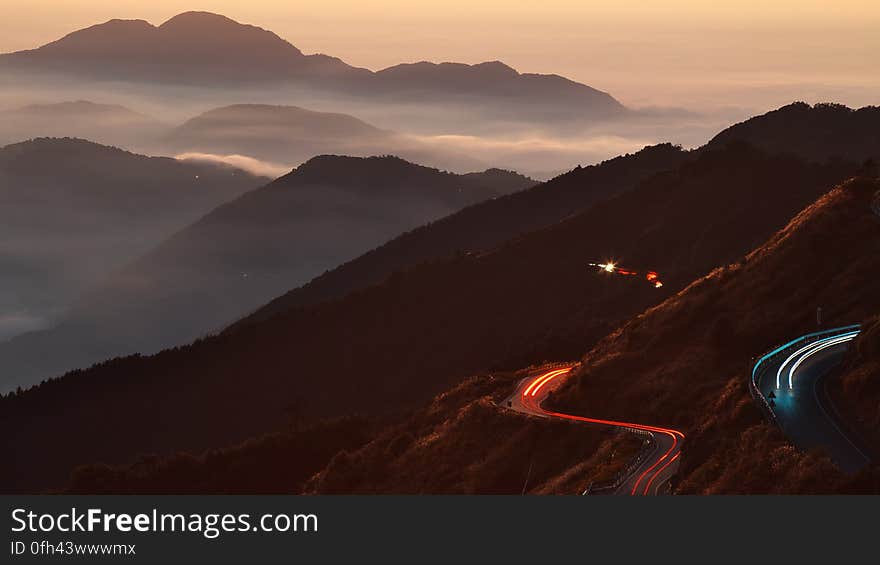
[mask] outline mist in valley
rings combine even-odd
[[[269,181],[224,164],[146,157],[90,142],[65,138],[37,140],[12,144],[0,148],[0,271],[4,283],[0,287],[0,340],[51,325],[59,320],[77,297],[103,278],[219,204]]]
[[[643,93],[644,106],[625,104],[603,89],[558,75],[521,72],[495,59],[473,64],[409,62],[371,71],[329,55],[305,53],[271,31],[205,12],[183,12],[157,25],[141,20],[114,20],[82,29],[35,49],[0,55],[0,152],[5,155],[0,173],[0,263],[6,283],[0,293],[0,340],[18,338],[0,345],[0,366],[22,382],[123,353],[156,351],[218,330],[267,301],[406,232],[472,204],[526,188],[581,166],[594,164],[662,142],[695,149],[730,125],[771,107],[754,97],[740,105],[677,104],[647,106],[668,99]],[[395,156],[405,160],[319,159],[315,156]],[[34,361],[46,350],[53,351],[51,366]],[[218,222],[231,209],[237,211],[233,222]],[[263,204],[249,208],[250,197]]]
[[[549,2],[299,2],[215,0],[210,11],[193,11],[187,0],[128,2],[44,0],[12,8],[0,38],[0,419],[8,424],[0,449],[13,464],[0,465],[0,485],[13,492],[224,493],[668,493],[878,491],[878,467],[848,482],[830,471],[835,460],[798,443],[786,411],[812,396],[779,392],[778,404],[764,400],[757,366],[770,359],[794,370],[813,371],[830,358],[801,363],[825,345],[804,333],[842,323],[852,350],[840,353],[843,390],[810,384],[837,415],[858,415],[837,429],[855,450],[876,401],[876,364],[859,365],[880,345],[876,285],[880,147],[879,10],[866,0],[828,7],[815,2]],[[551,426],[558,441],[537,451]]]
[[[671,108],[633,109],[619,116],[558,119],[554,116],[518,115],[516,109],[489,111],[484,100],[463,97],[440,100],[348,95],[295,85],[268,85],[257,88],[236,87],[220,89],[193,85],[164,85],[109,81],[96,86],[95,82],[28,74],[0,77],[0,145],[42,136],[73,136],[104,143],[148,155],[191,156],[199,153],[207,159],[222,160],[262,174],[282,174],[318,154],[365,156],[390,154],[432,167],[462,173],[494,167],[514,170],[543,181],[578,165],[588,165],[659,142],[672,142],[689,148],[703,145],[718,131],[751,115],[749,110],[730,108],[700,112]],[[206,127],[198,130],[206,115],[245,105],[276,108],[278,116],[243,116],[218,128]],[[365,127],[333,132],[323,120],[294,119],[281,115],[291,108],[330,116],[341,115]]]
[[[415,163],[461,174],[495,167],[515,171],[537,180],[547,180],[580,165],[589,165],[666,140],[689,148],[704,144],[718,131],[746,115],[743,111],[729,110],[701,113],[678,109],[631,109],[614,116],[571,116],[566,119],[532,110],[519,112],[520,102],[491,103],[477,96],[421,97],[416,94],[366,96],[291,83],[217,88],[211,85],[146,83],[137,81],[87,80],[48,74],[17,71],[0,74],[0,146],[37,138],[78,138],[148,156],[169,156],[195,166],[236,169],[267,181],[287,174],[316,155],[394,155]],[[112,221],[93,210],[96,202],[69,192],[70,202],[57,193],[26,203],[15,201],[12,195],[35,194],[21,178],[5,177],[5,218],[0,255],[6,283],[0,295],[0,340],[64,323],[75,304],[94,304],[87,294],[96,285],[114,275],[236,193],[220,190],[190,209],[168,192],[166,206],[183,212],[155,214],[161,208],[147,208]],[[227,312],[219,309],[189,330],[183,318],[160,325],[161,330],[140,341],[129,335],[132,344],[167,345],[219,328],[269,298],[397,234],[455,208],[435,208],[428,214],[411,212],[390,201],[401,221],[390,222],[379,233],[354,237],[358,245],[342,253],[323,253],[312,238],[315,252],[300,258],[296,269],[267,283],[258,276],[234,279],[236,287],[261,288],[251,298]],[[159,277],[180,284],[197,284],[192,272],[184,276],[170,271]],[[331,220],[354,234],[351,216]],[[101,176],[95,169],[86,178]],[[43,221],[54,229],[40,229]]]

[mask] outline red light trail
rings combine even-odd
[[[600,272],[612,273],[624,276],[643,276],[645,280],[651,284],[656,288],[661,288],[663,284],[656,271],[647,271],[642,275],[640,272],[619,266],[615,263],[610,261],[605,263],[590,263],[587,265],[599,268]]]
[[[685,435],[676,430],[641,424],[580,416],[545,410],[541,405],[551,390],[551,384],[558,378],[571,372],[573,365],[540,374],[523,382],[519,387],[518,400],[525,412],[543,416],[613,427],[622,428],[628,431],[646,432],[655,438],[659,436],[665,438],[668,446],[659,457],[637,476],[629,493],[633,495],[640,494],[647,495],[655,481],[680,457],[680,451]],[[544,389],[544,394],[538,395]]]

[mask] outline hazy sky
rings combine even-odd
[[[146,19],[155,25],[186,9],[212,11],[274,31],[306,52],[323,52],[336,55],[354,65],[377,69],[400,62],[421,60],[475,62],[500,59],[522,71],[559,73],[605,90],[631,105],[768,108],[794,99],[838,101],[852,105],[880,104],[880,3],[876,0],[713,0],[611,1],[559,0],[527,1],[493,0],[223,0],[0,0],[0,52],[24,49],[51,41],[70,31],[113,18]]]

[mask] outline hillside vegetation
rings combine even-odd
[[[873,281],[880,269],[877,245],[880,224],[870,216],[867,196],[880,185],[873,180],[849,181],[803,211],[789,225],[743,259],[713,271],[661,303],[626,322],[584,355],[582,368],[547,402],[554,408],[568,413],[674,427],[688,434],[676,487],[678,493],[831,493],[876,492],[880,485],[880,467],[874,465],[856,476],[844,476],[821,451],[800,453],[787,442],[779,430],[765,421],[747,390],[751,358],[776,344],[809,331],[817,302],[829,313],[828,324],[843,324],[864,319],[880,305]],[[633,453],[601,428],[523,417],[517,425],[508,420],[518,418],[491,404],[513,390],[516,378],[494,375],[476,377],[440,396],[404,424],[389,430],[357,451],[339,455],[309,485],[318,492],[383,492],[438,491],[483,492],[479,478],[488,480],[508,472],[520,478],[530,452],[538,471],[534,492],[570,493],[600,474],[610,452]],[[843,377],[845,397],[860,407],[865,427],[876,431],[877,375],[872,349],[876,344],[876,318],[871,318],[851,357],[849,370]],[[581,443],[566,445],[571,433],[577,433]],[[836,253],[837,261],[821,261],[825,253]]]
[[[19,489],[56,486],[74,466],[90,462],[123,463],[140,453],[202,450],[229,445],[277,428],[284,420],[285,406],[305,399],[309,420],[355,413],[392,413],[421,404],[469,375],[497,368],[519,368],[548,359],[576,358],[624,320],[669,296],[718,265],[738,260],[851,170],[852,166],[807,164],[793,157],[769,156],[743,145],[716,152],[710,152],[672,172],[658,174],[636,188],[547,229],[525,235],[491,251],[434,262],[394,275],[378,285],[308,309],[294,310],[248,327],[148,357],[119,359],[51,381],[4,403],[2,415],[18,423],[16,435],[3,436],[2,447],[16,454],[17,468],[3,469],[2,481]],[[587,262],[615,256],[631,266],[654,268],[663,274],[666,286],[658,290],[640,281],[606,277],[587,267]],[[38,450],[33,446],[55,444],[54,450]],[[107,428],[108,419],[119,424]]]

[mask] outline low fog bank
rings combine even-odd
[[[183,228],[217,206],[267,182],[268,178],[219,164],[184,162],[166,158],[152,158],[77,139],[43,139],[0,147],[0,271],[3,283],[0,287],[0,341],[53,324],[81,294],[112,272],[150,249],[169,235]]]
[[[485,111],[466,100],[454,99],[445,103],[353,98],[286,87],[220,90],[119,83],[89,84],[73,81],[7,75],[0,77],[0,146],[36,137],[78,137],[145,155],[172,155],[181,163],[225,164],[261,177],[278,178],[319,154],[363,156],[396,155],[410,161],[460,174],[496,167],[516,171],[541,181],[576,167],[595,163],[667,140],[688,147],[701,145],[726,126],[746,116],[743,109],[727,109],[711,115],[673,109],[643,109],[613,121],[519,121]],[[122,214],[109,224],[92,210],[100,200],[80,199],[75,191],[60,190],[69,179],[61,177],[41,188],[54,187],[49,201],[65,209],[59,210],[34,201],[20,206],[7,197],[0,212],[2,241],[0,257],[6,276],[5,295],[0,295],[0,340],[53,324],[68,303],[107,273],[133,258],[242,188],[242,183],[213,195],[203,194],[198,204],[179,202],[180,193],[168,194],[165,204],[153,203],[136,214]],[[69,185],[110,190],[114,183],[103,180],[99,168],[75,180]],[[5,188],[19,194],[37,194],[24,177],[9,178]],[[146,225],[134,220],[166,206],[186,212],[181,215],[154,215]],[[136,170],[122,184],[135,182],[144,195],[149,192],[149,176],[136,180]],[[62,153],[48,153],[35,167],[56,166]],[[108,229],[83,228],[86,224]]]
[[[102,82],[101,87],[76,81],[28,77],[29,82],[0,77],[0,110],[7,118],[0,121],[0,144],[41,135],[73,135],[152,155],[173,155],[220,160],[274,177],[318,154],[342,154],[358,156],[393,154],[412,161],[459,173],[498,167],[515,170],[542,180],[579,165],[590,164],[655,143],[668,141],[688,148],[702,145],[721,129],[756,113],[758,109],[730,107],[703,113],[680,109],[648,108],[631,112],[624,117],[603,120],[559,119],[550,112],[543,119],[534,112],[520,121],[505,113],[497,113],[466,98],[452,98],[443,102],[350,97],[283,85],[259,88],[216,89]],[[191,121],[202,114],[244,102],[343,114],[367,127],[360,130],[333,134],[297,128],[282,119],[275,123],[240,121],[222,130],[192,131]],[[85,119],[59,120],[38,106],[74,100],[92,101],[104,110],[92,111]]]
[[[27,312],[18,311],[0,313],[0,343],[17,335],[46,328],[52,324],[53,316],[35,316]]]
[[[574,132],[554,132],[536,128],[528,130],[519,125],[504,133],[474,135],[463,133],[420,134],[388,132],[380,138],[322,138],[316,131],[311,138],[299,133],[252,125],[213,131],[202,139],[190,139],[190,150],[177,154],[178,158],[196,158],[224,162],[250,171],[277,176],[319,154],[333,154],[357,156],[395,155],[410,161],[458,173],[477,171],[495,167],[519,172],[537,180],[548,180],[579,165],[590,165],[658,143],[669,141],[687,148],[699,147],[724,128],[737,121],[727,113],[717,116],[705,116],[670,110],[647,110],[635,118],[581,128]],[[183,146],[179,143],[170,150],[179,150]]]
[[[498,171],[464,176],[453,175],[391,158],[358,159],[345,157],[318,157],[292,173],[219,206],[193,224],[170,237],[137,260],[107,276],[79,298],[56,326],[0,343],[0,393],[119,355],[154,352],[217,331],[281,294],[408,231],[448,215],[472,204],[535,185],[533,181],[518,175]]]
[[[203,162],[228,165],[248,172],[254,175],[272,178],[276,178],[288,173],[298,165],[286,165],[264,161],[255,158],[237,154],[227,155],[220,155],[205,153],[189,152],[176,155],[175,158],[182,161],[186,161]]]
[[[480,162],[504,169],[515,170],[537,180],[548,180],[579,165],[593,164],[618,155],[636,151],[655,142],[646,139],[628,138],[601,134],[594,137],[581,139],[542,137],[531,135],[521,138],[497,138],[460,135],[419,136],[412,138],[417,142],[442,151],[453,149],[464,152]]]

